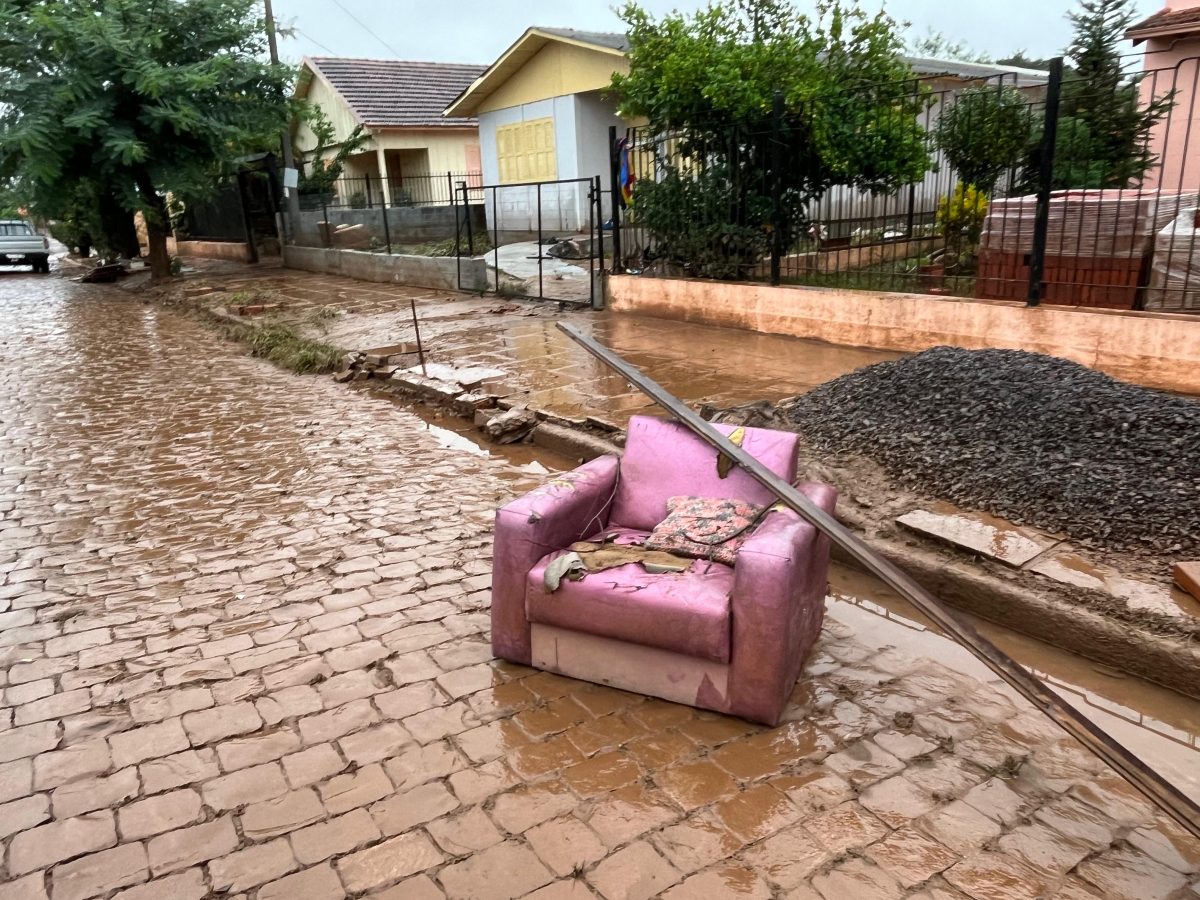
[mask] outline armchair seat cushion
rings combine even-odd
[[[549,563],[565,551],[557,551],[542,558],[528,574],[526,596],[526,613],[528,621],[668,650],[721,663],[729,663],[731,626],[730,600],[734,582],[734,569],[719,563],[697,560],[683,573],[651,574],[635,563],[589,574],[580,581],[563,580],[555,593],[546,593],[543,576]],[[621,529],[631,536],[639,533]]]

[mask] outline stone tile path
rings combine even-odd
[[[1200,850],[1044,719],[988,682],[874,638],[860,642],[843,616],[830,620],[782,725],[775,730],[492,661],[487,639],[490,512],[531,480],[504,462],[446,449],[396,406],[318,379],[290,377],[246,357],[194,321],[108,289],[4,274],[0,287],[0,739],[0,900],[236,896],[250,898],[707,898],[1141,898],[1194,896]]]

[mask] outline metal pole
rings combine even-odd
[[[365,181],[365,189],[367,208],[369,209],[373,208],[371,185],[371,176],[369,172],[364,175]]]
[[[851,556],[862,567],[885,582],[1038,708],[1128,781],[1135,788],[1194,836],[1200,837],[1200,807],[1046,685],[950,611],[928,591],[796,489],[731,441],[674,396],[611,350],[567,324],[559,322],[558,328],[650,397],[686,427],[742,469]]]
[[[1050,62],[1050,73],[1046,96],[1042,142],[1040,150],[1039,181],[1032,251],[1030,255],[1027,305],[1032,307],[1040,304],[1044,288],[1045,253],[1048,234],[1049,206],[1051,198],[1054,161],[1063,73],[1063,57],[1057,57]]]
[[[419,323],[415,303],[415,298],[410,297],[410,303],[412,319],[420,364],[423,376],[427,376],[425,357],[419,329]]]
[[[279,60],[275,24],[273,16],[272,0],[264,0],[264,15],[267,32],[270,58],[273,65],[279,65]],[[298,188],[287,188],[287,210],[289,222],[288,231],[294,243],[295,230],[300,220],[300,210]],[[285,170],[296,169],[290,128],[290,124],[283,129],[281,137],[282,151]]]
[[[621,191],[618,183],[620,163],[617,147],[617,126],[610,126],[608,133],[609,141],[611,221],[613,225],[613,273],[619,273],[622,266],[620,208]]]
[[[542,184],[539,182],[536,187],[537,221],[537,247],[539,299],[544,299],[543,269],[543,252],[542,215],[541,192]]]
[[[779,286],[781,279],[781,260],[783,249],[783,227],[784,221],[782,195],[784,157],[782,132],[784,109],[784,97],[782,91],[775,91],[773,97],[770,140],[771,144],[771,170],[769,174],[771,181],[772,219],[772,236],[770,270],[770,284]]]
[[[467,245],[468,255],[473,258],[474,254],[473,245],[473,232],[471,218],[471,212],[469,202],[469,189],[466,181],[462,181],[460,184],[463,196],[463,212],[465,223],[467,238]]]
[[[236,182],[242,216],[243,224],[248,252],[248,262],[255,263],[259,262],[259,257],[253,229],[252,219],[249,207],[249,197],[246,182],[246,172],[239,170],[236,176]]]
[[[381,212],[385,237],[385,241],[388,255],[392,255],[392,248],[388,216],[388,207],[386,201],[381,204]]]

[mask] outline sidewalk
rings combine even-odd
[[[499,395],[508,404],[523,403],[568,419],[594,418],[623,430],[630,415],[654,410],[652,402],[577,346],[554,326],[567,321],[616,350],[687,402],[725,407],[763,399],[778,400],[857,368],[900,355],[889,352],[847,348],[777,336],[603,312],[558,310],[556,304],[514,303],[499,297],[441,293],[398,285],[382,285],[279,269],[246,277],[230,276],[197,280],[225,289],[211,301],[220,303],[236,292],[263,292],[281,306],[273,315],[300,325],[308,334],[350,351],[364,351],[414,340],[408,300],[416,299],[422,338],[429,360],[459,367],[487,367],[501,370],[504,374],[485,382],[487,392]],[[324,307],[340,311],[332,320],[316,317]]]

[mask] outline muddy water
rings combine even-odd
[[[1167,689],[1113,671],[1043,643],[958,612],[991,641],[1047,683],[1064,698],[1192,798],[1200,802],[1200,703]],[[831,595],[827,603],[828,616],[853,628],[861,641],[881,647],[892,646],[914,657],[933,659],[982,681],[997,682],[996,677],[967,650],[945,635],[915,608],[873,576],[835,564],[831,571]],[[1007,687],[1003,688],[1012,697],[1016,693]]]

